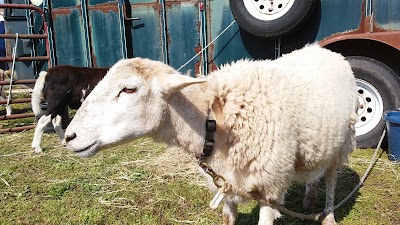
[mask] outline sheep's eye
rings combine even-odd
[[[121,91],[123,92],[128,93],[133,93],[137,91],[137,88],[125,88]]]
[[[136,92],[137,90],[136,86],[135,88],[128,88],[126,87],[124,88],[119,92],[117,97],[120,97],[120,94],[123,93],[131,94]]]

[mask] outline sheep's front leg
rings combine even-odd
[[[52,121],[52,122],[54,129],[61,140],[64,140],[65,133],[63,129],[62,128],[62,119],[60,115],[57,115]]]
[[[60,115],[62,120],[62,128],[65,129],[66,129],[70,122],[70,120],[68,110],[68,105],[65,105],[64,109]]]
[[[40,146],[41,140],[43,135],[44,129],[51,121],[51,115],[46,115],[48,116],[43,115],[38,121],[36,127],[33,140],[32,143],[32,148],[35,148],[34,152],[37,153],[43,152]]]
[[[336,220],[335,222],[333,207],[334,207],[334,203],[335,189],[337,178],[336,168],[329,168],[325,173],[326,196],[325,212],[326,216],[322,221],[322,225],[336,225]]]
[[[306,185],[305,196],[303,200],[303,204],[302,207],[304,211],[304,212],[309,213],[313,212],[314,210],[317,197],[316,186],[315,182],[307,182]]]
[[[237,214],[237,203],[236,203],[232,201],[225,200],[225,201],[223,209],[223,224],[226,225],[234,225],[236,220]]]
[[[264,204],[260,204],[260,211],[258,225],[273,225],[274,220],[280,217],[281,217],[281,215],[279,211],[270,207],[269,205]]]

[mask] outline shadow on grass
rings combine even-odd
[[[335,204],[337,204],[343,200],[354,188],[359,182],[360,178],[358,174],[352,169],[348,167],[344,167],[338,171],[338,177],[335,195]],[[302,213],[301,207],[304,195],[305,185],[296,184],[291,187],[286,196],[285,201],[285,207],[296,212]],[[249,225],[258,223],[259,213],[259,207],[255,206],[250,213],[239,213],[237,220],[236,225]],[[353,207],[360,192],[357,191],[345,204],[335,211],[335,215],[336,221],[340,223],[349,213]],[[299,218],[294,218],[284,215],[274,224],[281,225],[317,225],[321,222],[316,222],[298,219]],[[324,179],[321,179],[317,186],[318,198],[315,208],[315,213],[319,213],[324,210],[325,200],[325,190]]]

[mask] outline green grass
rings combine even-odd
[[[207,206],[212,197],[197,170],[196,162],[177,149],[168,149],[147,139],[143,139],[104,151],[88,159],[77,158],[62,147],[55,134],[44,134],[42,146],[45,151],[41,154],[34,154],[30,146],[33,135],[33,130],[20,133],[0,135],[0,224],[163,224],[222,224],[221,206],[216,210],[212,210]],[[400,224],[400,187],[399,183],[400,165],[389,162],[383,152],[363,187],[342,207],[335,212],[338,223],[347,225],[385,224],[389,225]],[[352,155],[348,166],[340,170],[337,191],[337,202],[346,196],[356,184],[366,169],[373,152],[372,150],[356,150]],[[257,203],[251,202],[240,207],[237,224],[242,225],[257,224],[258,216]],[[293,185],[286,199],[286,207],[299,212],[304,189],[302,185]],[[319,224],[284,216],[275,224]],[[318,211],[323,210],[324,200],[323,180],[318,187],[319,200],[317,206]]]

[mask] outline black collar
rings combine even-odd
[[[206,120],[205,127],[206,125],[206,132],[205,141],[203,149],[203,153],[202,153],[200,158],[202,158],[209,157],[212,153],[214,146],[214,133],[216,130],[216,121],[214,120]]]

